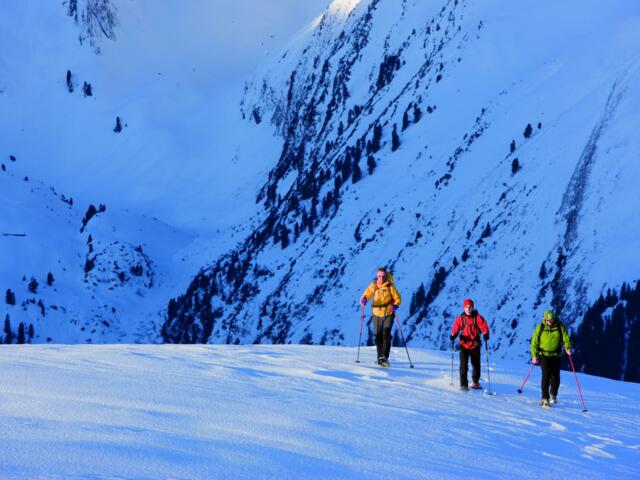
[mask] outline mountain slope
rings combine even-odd
[[[27,176],[18,176],[19,167],[10,163],[0,174],[0,189],[4,197],[0,209],[0,277],[3,281],[0,315],[5,324],[0,339],[1,343],[16,343],[23,329],[22,342],[42,343],[47,342],[68,343],[139,342],[157,341],[158,314],[169,296],[186,285],[194,265],[203,260],[190,258],[193,254],[188,247],[199,244],[196,234],[175,229],[156,219],[126,211],[113,210],[107,205],[89,206],[80,211],[74,200]]]
[[[528,339],[543,310],[553,306],[576,335],[584,313],[606,290],[636,289],[638,254],[629,240],[638,234],[633,181],[640,144],[631,132],[640,112],[640,60],[636,51],[639,10],[627,2],[508,5],[496,2],[444,1],[436,3],[338,0],[278,61],[266,66],[247,87],[242,110],[247,120],[282,137],[282,149],[273,153],[278,162],[256,198],[263,209],[262,222],[239,247],[218,259],[196,277],[185,294],[170,302],[163,335],[166,341],[243,343],[260,342],[354,344],[358,337],[357,299],[381,264],[392,268],[405,304],[400,311],[408,339],[415,345],[447,348],[449,328],[463,298],[472,296],[492,326],[492,349],[503,358],[528,356]],[[639,311],[633,310],[623,322],[627,337],[640,328]],[[608,347],[599,345],[579,365],[588,371]],[[629,341],[618,355],[637,355]]]
[[[515,368],[499,361],[491,370],[491,387],[498,394],[491,396],[450,387],[450,362],[448,354],[417,349],[410,351],[417,368],[409,369],[403,349],[392,349],[392,369],[383,370],[373,365],[374,351],[368,347],[360,351],[361,364],[355,364],[356,348],[293,346],[111,346],[13,345],[0,347],[1,389],[0,419],[5,427],[0,446],[6,457],[0,466],[2,478],[58,477],[63,478],[337,478],[362,479],[468,478],[473,475],[488,478],[625,479],[639,476],[637,420],[639,414],[640,386],[579,374],[579,379],[589,412],[584,414],[572,373],[563,371],[558,405],[547,410],[538,407],[539,371],[533,372],[521,396],[515,392],[526,372],[526,365]]]
[[[22,328],[26,342],[158,342],[163,310],[169,298],[178,294],[205,262],[234,246],[254,213],[254,193],[271,164],[260,161],[262,151],[279,145],[271,134],[243,121],[238,108],[244,80],[257,62],[325,7],[325,0],[309,1],[293,10],[294,0],[282,0],[277,7],[245,0],[219,5],[196,2],[172,5],[145,0],[72,0],[38,3],[9,0],[0,4],[0,43],[11,46],[0,51],[0,234],[19,233],[26,236],[0,235],[0,319],[8,323],[0,341],[17,341]],[[102,205],[107,206],[84,225],[88,213]],[[245,32],[231,50],[228,44],[238,38],[237,31]]]

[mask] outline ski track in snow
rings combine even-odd
[[[640,411],[640,386],[580,374],[580,380],[589,412],[583,413],[572,373],[563,371],[558,405],[547,410],[538,408],[540,372],[535,370],[521,395],[516,393],[527,367],[501,363],[492,366],[490,388],[496,396],[473,392],[461,393],[457,388],[457,370],[451,387],[451,362],[447,353],[411,349],[415,369],[410,369],[403,349],[392,350],[392,369],[381,369],[373,364],[374,349],[363,348],[357,365],[355,348],[296,346],[87,346],[1,346],[0,351],[2,398],[0,413],[4,434],[0,442],[0,478],[469,478],[639,478],[640,443],[636,426]],[[489,388],[485,362],[481,382]]]

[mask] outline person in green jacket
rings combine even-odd
[[[557,404],[557,398],[560,382],[560,365],[563,345],[567,354],[571,355],[571,342],[566,328],[559,320],[552,310],[548,310],[544,312],[542,323],[536,326],[531,341],[531,351],[532,361],[535,365],[539,362],[542,370],[542,378],[541,383],[542,397],[540,405],[544,407],[549,407],[550,403]]]

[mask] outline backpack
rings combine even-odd
[[[540,323],[540,327],[538,331],[537,342],[539,352],[541,351],[540,346],[541,335],[545,329],[546,325],[544,321]],[[555,331],[556,329],[560,331],[562,338],[562,329],[565,328],[563,324],[558,319],[552,326],[548,331]],[[543,352],[552,353],[557,353],[561,354],[563,342],[562,343],[562,339],[559,343],[558,350],[549,352],[545,351]]]
[[[386,307],[393,304],[394,300],[389,287],[392,285],[395,285],[393,276],[390,272],[386,272],[385,279],[385,283],[387,283],[390,285],[386,288],[389,290],[390,301],[388,303],[381,305],[373,305],[376,307]],[[377,279],[374,279],[373,283],[374,287],[373,299],[375,299],[375,294],[380,288],[377,283]]]
[[[477,319],[478,311],[474,309],[472,314],[470,317],[463,312],[460,316],[462,319],[467,318],[473,318],[473,326],[476,333],[477,338],[479,341],[482,333],[478,327],[477,323]],[[463,331],[466,325],[466,321],[463,319],[463,324],[460,333],[460,339],[466,341],[473,341],[474,339],[467,337],[462,335],[462,331]]]

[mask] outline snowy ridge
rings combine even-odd
[[[354,344],[358,336],[357,299],[380,264],[392,268],[405,302],[400,314],[413,345],[446,348],[448,330],[463,297],[473,297],[492,326],[492,349],[503,358],[527,357],[530,334],[546,308],[553,306],[576,334],[584,313],[608,289],[620,292],[625,284],[636,290],[638,255],[623,236],[636,236],[640,226],[629,204],[640,145],[628,127],[640,119],[639,58],[634,49],[637,8],[625,2],[549,5],[508,6],[472,1],[419,2],[363,1],[325,32],[322,22],[245,90],[244,118],[265,129],[273,128],[283,138],[276,164],[256,199],[263,206],[262,222],[239,248],[221,257],[194,280],[186,293],[171,302],[163,332],[166,341],[242,343],[263,342]],[[640,328],[637,312],[624,320],[626,336]],[[637,373],[619,372],[619,378],[638,379]],[[589,369],[590,359],[581,358],[578,366]],[[576,10],[584,12],[580,22],[572,21]]]
[[[462,393],[450,383],[450,356],[445,352],[411,349],[416,368],[409,369],[403,349],[392,349],[391,370],[375,367],[371,347],[360,350],[361,364],[355,364],[356,348],[296,346],[99,346],[12,346],[0,347],[1,388],[0,419],[4,427],[0,447],[5,457],[0,466],[1,478],[136,478],[249,479],[253,478],[412,479],[504,478],[627,479],[640,476],[637,424],[640,401],[639,386],[580,374],[579,379],[589,412],[583,413],[573,374],[563,371],[558,405],[546,410],[538,407],[539,371],[533,373],[521,396],[516,393],[527,369],[497,361],[490,372],[495,397],[475,392]],[[488,388],[486,369],[481,382]]]

